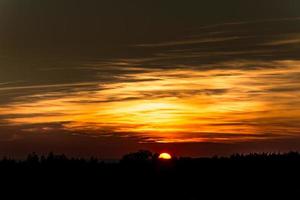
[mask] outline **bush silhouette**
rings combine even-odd
[[[125,160],[132,161],[147,161],[151,159],[152,159],[152,152],[151,152],[147,150],[140,150],[140,151],[132,153],[127,154],[123,156],[122,160],[127,161]]]

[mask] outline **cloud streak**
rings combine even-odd
[[[0,107],[0,126],[16,127],[25,132],[53,133],[57,132],[98,137],[115,137],[134,138],[142,143],[150,143],[217,142],[222,143],[270,140],[285,138],[299,138],[300,88],[299,78],[300,73],[299,48],[297,47],[299,31],[295,25],[300,18],[275,19],[244,21],[196,27],[185,36],[144,40],[123,45],[118,56],[107,54],[100,58],[92,58],[70,65],[63,65],[42,63],[43,67],[31,67],[36,76],[25,84],[4,82],[0,86],[0,93],[6,96]],[[52,78],[44,80],[50,74]]]
[[[297,35],[293,35],[289,34],[290,35],[285,35],[285,36],[281,38],[264,44],[265,45],[273,46],[277,46],[296,45],[300,43],[300,35],[296,34]]]
[[[75,83],[57,84],[53,84],[41,85],[37,85],[19,86],[10,86],[0,87],[0,91],[4,91],[19,90],[37,89],[42,89],[55,88],[70,87],[87,86],[95,85],[99,82],[85,82],[83,83]]]
[[[197,39],[191,40],[186,40],[178,41],[168,42],[153,44],[144,44],[136,45],[139,47],[170,47],[174,46],[189,45],[197,44],[214,43],[225,42],[235,40],[242,39],[242,37],[234,36],[231,37],[215,38]]]
[[[160,143],[179,142],[227,142],[251,140],[273,139],[281,136],[282,132],[289,137],[298,137],[299,131],[298,121],[300,110],[300,104],[297,100],[300,96],[300,84],[297,78],[289,79],[296,74],[300,74],[299,61],[293,60],[282,60],[284,61],[263,62],[251,61],[220,63],[215,66],[229,66],[227,70],[212,68],[208,70],[189,69],[136,71],[118,76],[119,81],[103,83],[93,90],[78,90],[67,92],[46,93],[42,95],[32,95],[0,108],[2,123],[21,126],[26,125],[34,125],[50,132],[55,131],[46,124],[61,124],[61,130],[65,131],[98,136],[105,136],[109,133],[119,135],[123,137],[139,137],[141,142],[156,142]],[[82,84],[60,86],[82,86]],[[95,83],[85,83],[85,87]],[[256,66],[249,70],[251,65]],[[14,88],[15,90],[24,88]]]

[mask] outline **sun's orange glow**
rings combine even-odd
[[[30,96],[5,106],[0,107],[0,112],[6,124],[17,125],[35,125],[28,131],[60,131],[56,129],[65,131],[103,136],[116,135],[120,137],[130,137],[139,138],[140,143],[151,142],[161,143],[204,142],[227,142],[259,140],[275,137],[282,133],[299,134],[300,127],[295,123],[300,117],[299,102],[295,101],[300,98],[300,92],[294,88],[300,88],[300,82],[286,82],[291,79],[288,73],[300,73],[300,62],[286,62],[279,63],[289,67],[245,71],[232,69],[227,71],[219,70],[200,71],[188,69],[158,71],[132,73],[126,76],[130,81],[113,82],[99,85],[93,90],[77,90],[67,93],[48,93]],[[284,87],[292,88],[286,92],[280,88]],[[286,102],[291,102],[291,98],[295,100],[293,104]],[[265,82],[266,77],[269,77],[269,82]],[[53,124],[59,124],[59,126],[50,126]],[[256,84],[255,91],[252,86]],[[267,132],[273,134],[263,134]]]
[[[172,156],[168,153],[162,153],[159,155],[159,159],[168,160],[172,159]]]

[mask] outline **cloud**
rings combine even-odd
[[[296,45],[300,43],[300,35],[296,34],[292,35],[294,34],[288,34],[290,35],[286,35],[279,39],[263,44],[263,45],[276,46],[295,45]]]
[[[290,18],[281,18],[265,19],[249,21],[236,21],[223,23],[204,26],[197,28],[200,30],[207,29],[208,31],[204,33],[198,35],[194,35],[190,38],[197,38],[199,39],[181,40],[157,43],[141,44],[135,45],[138,47],[167,47],[180,46],[211,43],[213,44],[218,43],[228,42],[236,40],[243,40],[248,39],[255,36],[237,35],[230,35],[224,36],[231,32],[225,31],[220,31],[220,28],[227,30],[231,30],[232,33],[237,34],[242,26],[244,29],[245,25],[260,24],[282,23],[287,22],[296,22],[300,21],[300,17],[292,17]],[[270,43],[269,45],[279,45],[287,43],[288,45],[292,42],[300,42],[296,38],[295,41],[291,40],[286,40],[278,41],[278,44],[275,41],[274,44]],[[218,32],[213,31],[212,29],[217,29]],[[222,38],[218,36],[223,34],[224,34]],[[214,36],[217,35],[218,37]]]
[[[82,83],[75,83],[57,84],[40,85],[36,85],[20,86],[12,86],[0,87],[0,91],[18,90],[36,89],[40,89],[55,88],[73,87],[82,86],[89,86],[97,84],[99,82],[86,82]]]
[[[235,40],[242,39],[242,37],[234,36],[231,37],[215,38],[197,39],[191,40],[186,40],[178,41],[168,42],[153,44],[142,44],[136,45],[139,47],[169,47],[173,46],[188,45],[198,44],[213,43],[225,42]]]
[[[23,83],[9,83],[5,80],[0,86],[1,95],[5,95],[0,107],[0,122],[9,126],[25,126],[25,131],[38,131],[53,134],[55,131],[80,135],[93,135],[101,137],[115,136],[136,138],[140,142],[235,142],[272,139],[282,137],[281,133],[288,137],[298,137],[300,105],[299,77],[300,71],[299,51],[294,43],[298,41],[296,32],[300,32],[295,25],[299,22],[299,18],[284,18],[280,19],[255,20],[214,24],[207,26],[196,26],[186,34],[179,33],[172,37],[163,37],[134,40],[122,43],[121,47],[110,46],[116,54],[109,53],[105,54],[97,53],[97,57],[76,58],[68,62],[34,62],[29,58],[30,68],[24,64],[23,72],[28,70],[29,75]],[[16,66],[11,74],[17,73]],[[49,126],[49,124],[58,124],[58,126]],[[21,78],[26,76],[21,73]]]
[[[118,75],[117,80],[100,84],[88,83],[76,90],[51,92],[47,90],[37,94],[31,94],[2,105],[0,109],[1,121],[6,124],[20,126],[25,125],[36,126],[47,132],[54,132],[55,128],[47,128],[49,123],[57,123],[61,124],[60,130],[82,134],[94,134],[105,137],[109,134],[118,135],[124,137],[136,137],[142,142],[206,142],[210,141],[219,142],[268,139],[278,137],[282,133],[289,137],[296,137],[299,132],[298,121],[300,110],[300,103],[296,98],[300,97],[299,82],[296,75],[300,73],[299,60],[284,60],[271,62],[250,60],[233,61],[216,63],[208,67],[192,67],[173,69],[133,70],[127,69]],[[70,85],[59,85],[63,88],[83,85],[79,83]],[[208,137],[208,133],[215,133]],[[20,90],[24,88],[14,88]],[[129,59],[125,62],[130,63]]]
[[[210,25],[200,27],[199,29],[213,29],[223,27],[228,27],[237,26],[253,24],[268,24],[274,22],[278,23],[279,22],[290,22],[299,21],[300,19],[300,17],[284,17],[282,18],[278,18],[260,19],[255,20],[241,21],[234,21],[222,23]]]

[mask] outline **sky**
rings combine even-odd
[[[104,159],[119,158],[124,154],[141,149],[147,149],[160,152],[167,151],[180,156],[206,156],[268,151],[280,152],[300,149],[300,2],[296,0],[189,0],[185,1],[173,0],[150,1],[92,0],[79,1],[63,0],[0,0],[0,155],[21,157],[31,152],[46,153],[51,151],[74,156],[96,156]]]

